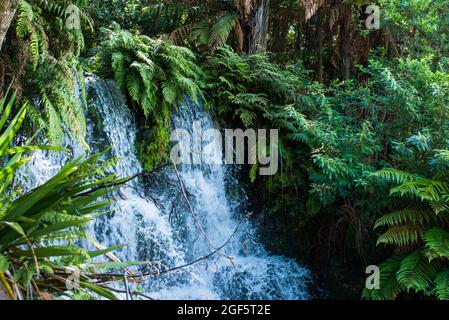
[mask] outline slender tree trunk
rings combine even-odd
[[[16,11],[18,6],[19,0],[0,0],[0,52],[8,30],[14,17]]]
[[[323,80],[323,32],[322,28],[323,18],[323,11],[321,7],[318,12],[317,19],[317,29],[316,27],[318,46],[318,51],[317,72],[317,80],[320,82],[324,81]]]
[[[351,37],[352,15],[352,5],[342,5],[342,15],[340,23],[340,46],[341,68],[341,72],[344,79],[349,79],[351,74],[351,68],[352,64],[351,59]]]
[[[285,52],[287,49],[287,41],[288,31],[290,26],[288,13],[284,10],[280,10],[270,16],[270,20],[271,18],[270,25],[273,27],[270,31],[271,37],[269,47],[270,51],[277,52]]]
[[[301,21],[297,21],[295,27],[296,31],[295,46],[295,50],[299,52],[302,60],[304,60],[303,51],[303,43],[304,39],[303,35],[304,33],[303,29],[303,24]]]

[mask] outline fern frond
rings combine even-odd
[[[409,246],[417,244],[421,237],[422,233],[422,228],[418,226],[414,225],[401,225],[392,227],[379,237],[377,241],[377,245],[382,244],[386,244],[398,246],[398,247]]]
[[[435,276],[435,291],[436,295],[439,300],[449,300],[449,269],[445,269],[439,273]]]
[[[21,0],[18,7],[17,12],[16,32],[19,37],[22,38],[26,37],[27,35],[31,33],[33,29],[32,22],[34,19],[34,14],[33,9],[30,4],[26,1],[25,0]]]
[[[31,37],[30,44],[30,50],[32,61],[33,68],[35,71],[39,63],[40,57],[40,47],[39,34],[33,32]]]
[[[397,184],[402,184],[406,182],[413,181],[414,181],[420,177],[417,175],[398,170],[394,169],[384,169],[379,171],[372,174],[372,176],[376,177],[387,182],[391,182]]]
[[[427,248],[441,257],[445,257],[449,258],[449,232],[437,227],[436,227],[423,231],[423,237],[425,244]]]
[[[170,41],[171,41],[176,44],[182,44],[188,37],[193,28],[193,24],[188,24],[190,25],[185,25],[178,28],[171,32],[170,36],[169,37]]]
[[[215,48],[221,47],[225,45],[230,34],[237,22],[239,17],[239,13],[232,13],[218,19],[218,21],[214,24],[210,33],[208,44],[212,49],[217,49]]]
[[[409,224],[409,223],[421,226],[434,222],[441,221],[445,221],[449,222],[449,219],[442,215],[440,220],[432,211],[427,209],[413,208],[405,208],[385,215],[378,219],[375,223],[374,228],[385,226],[398,226],[404,224]]]
[[[401,263],[400,268],[397,273],[397,279],[399,284],[408,290],[412,289],[416,291],[427,291],[431,286],[439,269],[441,263],[437,260],[433,260],[429,262],[423,253],[419,250],[413,252],[403,259]]]

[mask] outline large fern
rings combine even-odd
[[[396,170],[389,169],[377,172],[374,176],[395,185],[391,190],[391,195],[409,198],[415,203],[407,208],[396,211],[379,218],[375,224],[376,228],[385,227],[389,228],[378,238],[378,244],[387,244],[395,247],[396,251],[407,252],[406,256],[393,255],[392,259],[400,260],[400,265],[394,277],[390,277],[389,282],[382,285],[398,288],[396,294],[388,295],[387,299],[394,299],[398,293],[412,290],[421,294],[435,296],[439,299],[448,299],[449,285],[447,269],[449,253],[449,216],[445,209],[449,204],[449,185],[446,179],[446,173],[439,173],[433,178],[429,178]],[[363,297],[376,299],[380,293],[375,291],[369,292],[365,289]],[[381,273],[392,274],[386,264],[381,264],[380,269]]]
[[[76,91],[77,81],[83,82],[82,75],[78,67],[77,57],[85,48],[83,30],[92,29],[92,22],[83,10],[75,5],[79,2],[66,0],[47,1],[41,0],[20,0],[15,28],[18,37],[24,40],[28,44],[26,52],[32,65],[26,80],[28,91],[27,95],[34,103],[34,107],[31,111],[34,123],[37,128],[45,129],[51,142],[55,144],[62,143],[64,132],[68,132],[83,144],[86,132],[83,105],[83,91],[79,98]],[[69,28],[60,25],[68,19],[70,12],[68,8],[75,10],[79,15],[81,24],[80,28]],[[79,86],[82,92],[83,86]]]
[[[155,39],[142,35],[137,35],[120,28],[117,24],[113,24],[112,29],[102,28],[105,40],[101,44],[98,52],[93,60],[93,64],[98,66],[97,71],[105,77],[113,78],[121,88],[142,111],[149,125],[165,132],[164,134],[156,133],[154,137],[154,146],[166,148],[168,144],[171,114],[177,108],[178,104],[188,98],[197,102],[203,96],[200,78],[202,71],[196,63],[194,54],[187,48],[174,45],[170,42],[159,39]]]

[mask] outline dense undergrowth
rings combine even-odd
[[[139,154],[146,171],[168,159],[170,117],[184,98],[200,99],[221,123],[229,128],[279,128],[280,171],[274,176],[257,176],[258,163],[244,168],[254,192],[253,204],[256,212],[264,212],[261,223],[270,235],[272,250],[289,254],[310,265],[332,297],[380,299],[410,298],[427,296],[440,299],[449,298],[448,266],[449,248],[448,224],[449,206],[448,168],[449,164],[449,58],[448,49],[449,8],[446,1],[422,0],[380,1],[382,15],[380,31],[364,29],[366,3],[362,1],[325,1],[315,7],[301,1],[271,1],[267,30],[268,44],[260,50],[253,50],[249,20],[256,5],[250,8],[242,1],[113,1],[113,8],[101,1],[57,1],[21,0],[0,55],[1,89],[11,83],[21,101],[29,101],[30,124],[25,127],[28,134],[44,129],[51,143],[60,143],[63,127],[82,142],[85,135],[84,102],[75,99],[76,73],[81,84],[84,70],[116,80],[139,119]],[[0,213],[0,234],[14,234],[15,239],[39,248],[27,221],[15,221]],[[34,252],[31,259],[15,262],[10,243],[0,238],[0,271],[4,273],[17,263],[36,269],[47,260]],[[380,290],[363,290],[366,265],[381,265]],[[82,11],[80,28],[72,30],[65,25],[67,5],[74,5]],[[47,285],[45,275],[30,272],[26,278],[40,287]],[[83,176],[74,172],[73,181],[87,187]],[[59,267],[79,263],[71,260],[61,260]],[[5,197],[13,192],[4,185],[2,191]],[[66,216],[58,206],[50,211]],[[6,281],[20,283],[20,278]]]

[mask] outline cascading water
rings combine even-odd
[[[279,256],[269,255],[257,239],[257,230],[242,211],[242,204],[246,197],[231,197],[228,188],[239,186],[225,165],[196,164],[192,165],[181,165],[177,168],[167,167],[144,182],[134,179],[120,190],[110,214],[99,217],[91,226],[91,232],[99,242],[106,246],[125,244],[124,248],[115,253],[124,261],[152,261],[151,265],[138,268],[140,272],[148,272],[156,268],[162,271],[180,266],[184,267],[155,276],[147,277],[145,282],[141,284],[147,294],[156,299],[308,299],[307,287],[309,276],[308,270],[298,265],[294,260]],[[113,81],[107,81],[89,75],[86,79],[89,103],[94,108],[89,113],[87,142],[93,151],[100,151],[111,145],[110,155],[120,158],[113,170],[121,177],[129,176],[142,171],[134,149],[136,130],[132,115],[121,92]],[[199,106],[192,102],[186,102],[180,108],[179,114],[173,118],[174,127],[188,130],[192,139],[190,145],[201,146],[203,155],[210,158],[218,157],[221,153],[221,144],[201,140],[197,125],[204,129],[216,127],[209,115],[201,111]],[[30,189],[52,177],[68,158],[55,152],[38,152],[33,153],[33,160],[22,171],[19,182],[24,189]],[[66,144],[79,154],[81,150],[75,141],[67,140]],[[180,144],[181,152],[189,146]]]

